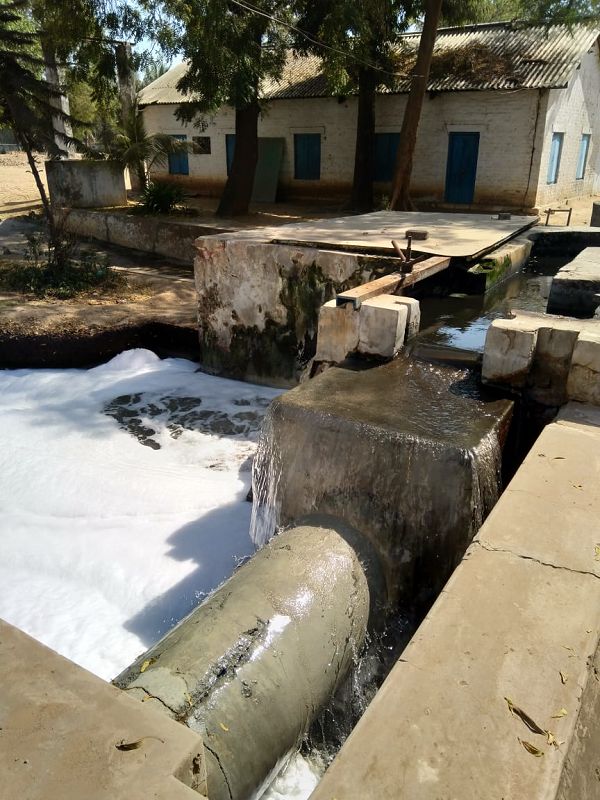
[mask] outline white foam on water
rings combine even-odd
[[[250,458],[255,450],[259,424],[269,403],[281,391],[202,374],[194,363],[180,359],[160,359],[148,350],[132,350],[90,370],[22,370],[0,371],[0,617],[106,680],[111,680],[230,575],[239,561],[255,551],[249,535],[251,504],[245,500],[250,484]],[[262,796],[268,800],[306,800],[318,782],[319,769],[296,753]],[[145,429],[139,441],[134,419]]]
[[[269,787],[261,796],[260,800],[307,800],[319,782],[322,772],[320,765],[315,761],[306,758],[299,753],[295,753],[284,769],[278,774]]]
[[[250,483],[249,458],[254,453],[258,422],[277,390],[196,373],[196,364],[180,359],[161,360],[148,350],[127,351],[101,366],[87,370],[0,370],[0,616],[107,681],[116,675],[231,574],[238,560],[254,551],[248,534],[251,506],[245,499]],[[190,412],[217,412],[207,423],[234,420],[242,431],[249,416],[254,429],[235,436],[201,429],[206,420],[187,425],[185,414]],[[133,417],[141,421],[151,445],[145,447],[127,427]],[[186,398],[187,406],[175,416],[168,411],[169,398]],[[117,410],[108,415],[104,408],[118,397]],[[125,413],[120,423],[114,416]]]

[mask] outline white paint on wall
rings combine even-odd
[[[474,205],[521,208],[534,207],[551,200],[593,193],[600,152],[596,144],[600,97],[600,69],[597,44],[584,58],[566,90],[469,91],[432,94],[426,97],[421,118],[414,161],[412,191],[415,197],[438,203],[444,201],[449,133],[454,132],[479,132],[480,138]],[[274,100],[265,108],[259,121],[259,136],[285,138],[280,182],[292,194],[322,195],[347,192],[352,182],[356,136],[357,98],[328,97]],[[226,107],[204,120],[204,130],[176,121],[174,105],[154,105],[143,109],[148,132],[210,136],[211,154],[189,156],[189,180],[195,180],[199,189],[220,189],[226,179],[226,154],[225,135],[235,131],[234,109]],[[319,181],[295,180],[294,175],[294,133],[321,132],[321,177]],[[407,95],[379,95],[376,102],[376,132],[385,133],[400,131]],[[551,186],[545,184],[552,130],[565,130],[565,142],[558,184]],[[575,176],[581,132],[593,134],[584,180],[575,181]],[[380,184],[375,188],[382,193],[389,192],[389,184]]]
[[[537,195],[539,205],[550,204],[559,205],[570,198],[594,194],[600,158],[600,67],[598,47],[596,43],[591,50],[582,57],[579,67],[575,69],[567,88],[550,90],[545,126]],[[563,133],[564,137],[557,184],[548,184],[547,179],[552,133]],[[591,133],[590,147],[584,177],[576,180],[577,164],[582,133]]]

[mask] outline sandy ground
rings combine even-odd
[[[0,333],[21,331],[28,334],[57,333],[140,324],[150,321],[158,321],[185,327],[195,327],[197,323],[196,300],[192,267],[170,265],[147,254],[138,254],[95,245],[94,249],[108,253],[109,264],[125,276],[130,288],[120,296],[108,298],[84,297],[71,300],[37,300],[12,292],[0,292]],[[26,218],[18,217],[0,220],[0,268],[16,260],[23,260],[27,247],[27,234],[39,229],[39,224]]]
[[[16,152],[7,154],[0,154],[0,218],[17,214],[27,213],[41,207],[41,203],[35,182],[27,162],[26,155]],[[40,155],[37,160],[45,184],[44,157]]]

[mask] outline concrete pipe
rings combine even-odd
[[[271,541],[164,638],[115,679],[114,683],[201,733],[204,738],[209,800],[245,800],[255,795],[281,765],[284,758],[301,743],[315,717],[345,678],[364,640],[369,612],[368,581],[354,550],[335,529],[315,524],[290,529]]]

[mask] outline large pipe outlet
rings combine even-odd
[[[204,735],[209,800],[245,800],[257,793],[291,751],[299,746],[313,720],[346,676],[364,640],[369,612],[369,592],[366,576],[354,550],[336,530],[319,524],[302,526],[284,532],[269,543],[165,637],[114,680],[116,685],[133,693]]]

